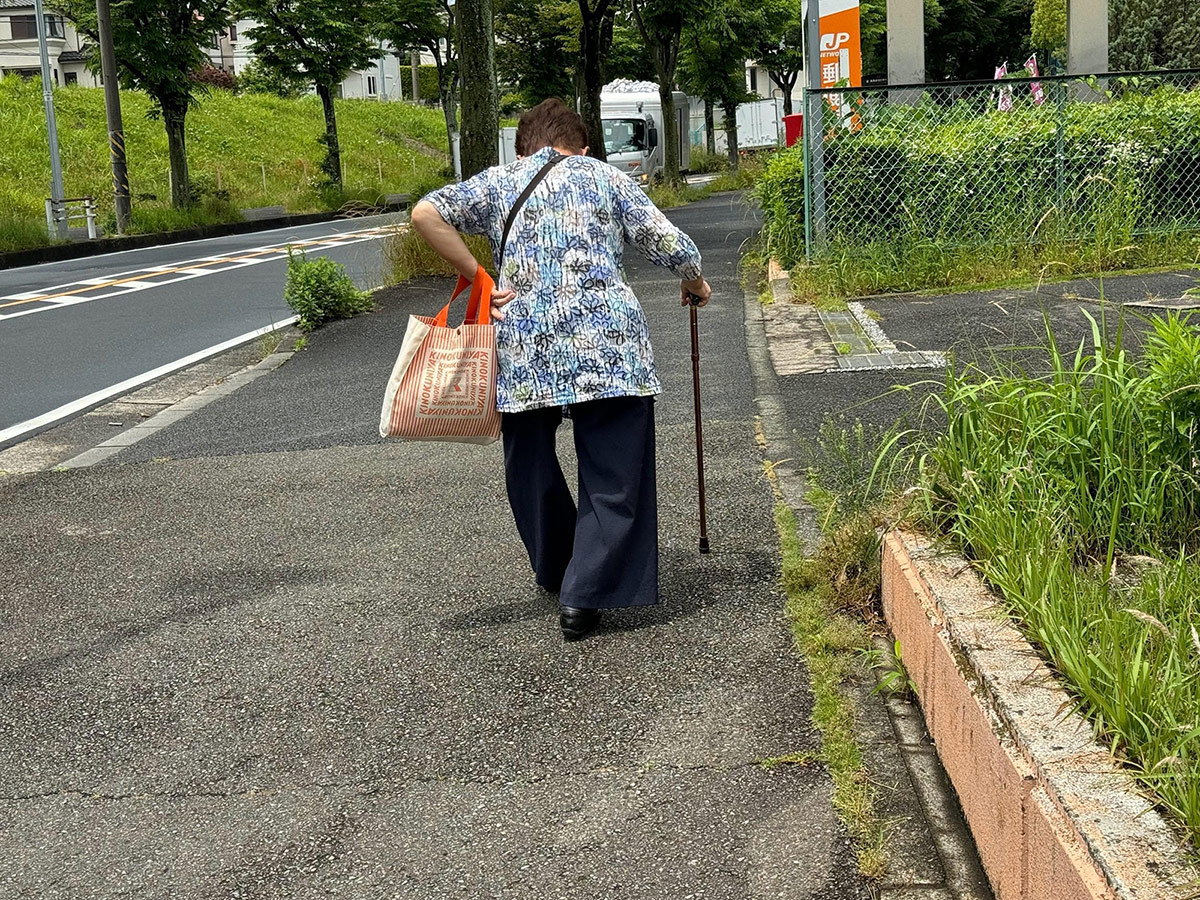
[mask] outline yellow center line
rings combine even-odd
[[[339,235],[331,235],[320,238],[286,244],[254,251],[239,256],[200,261],[154,272],[144,272],[135,276],[121,278],[93,285],[85,285],[75,289],[47,295],[4,303],[0,304],[0,309],[31,303],[42,302],[94,291],[194,269],[234,262],[239,262],[277,252],[289,246],[298,247],[312,246],[337,237],[358,236],[366,232],[350,232]]]

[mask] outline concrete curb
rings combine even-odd
[[[896,783],[893,789],[902,795],[929,836],[942,877],[906,885],[891,881],[878,885],[879,900],[990,900],[975,850],[944,772],[925,738],[923,725],[906,701],[884,699],[859,685],[858,704],[879,704],[892,732],[886,749],[867,752],[872,766],[885,768]],[[805,476],[799,461],[797,442],[790,425],[770,354],[763,307],[754,291],[747,289],[744,294],[744,328],[758,414],[758,428],[766,465],[770,468],[783,501],[797,517],[799,535],[808,553],[812,553],[821,539],[815,513],[805,498]],[[775,278],[771,288],[787,292],[786,278]],[[857,728],[864,729],[866,711],[859,709]],[[911,791],[903,790],[901,779],[911,785]]]
[[[227,396],[252,381],[278,368],[294,355],[294,351],[281,351],[277,350],[258,363],[250,366],[197,393],[187,397],[163,409],[144,421],[97,445],[59,464],[54,468],[65,469],[88,468],[105,461],[129,447],[188,416],[218,399]]]
[[[916,686],[927,726],[957,793],[998,900],[1185,900],[1196,895],[1198,874],[1183,856],[1180,840],[1129,777],[1093,739],[1090,725],[1078,714],[1067,712],[1074,704],[1035,651],[998,607],[999,602],[962,557],[937,552],[919,536],[894,531],[884,538],[882,599],[885,617],[900,644],[903,661]]]

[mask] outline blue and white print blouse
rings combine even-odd
[[[496,323],[498,366],[497,405],[500,412],[514,412],[623,396],[649,396],[661,393],[644,312],[623,274],[623,245],[627,240],[654,263],[666,267],[682,279],[699,278],[701,257],[693,241],[668,220],[631,178],[603,162],[587,156],[568,156],[551,170],[527,200],[512,226],[497,285],[517,294],[504,308],[505,320]],[[450,185],[425,196],[447,222],[463,233],[487,235],[494,254],[499,253],[504,223],[515,200],[554,151],[547,148],[507,166],[494,167],[460,183]]]

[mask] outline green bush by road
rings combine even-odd
[[[346,181],[346,194],[334,195],[320,185],[318,166],[324,152],[316,140],[324,132],[319,102],[315,96],[287,100],[261,94],[237,95],[214,90],[188,115],[187,130],[189,161],[198,196],[198,208],[185,212],[170,210],[166,140],[161,121],[149,119],[150,101],[143,93],[121,93],[137,229],[148,231],[202,222],[238,219],[238,209],[281,204],[291,212],[339,207],[346,199],[370,199],[382,193],[420,193],[443,180],[448,161],[444,119],[439,109],[365,100],[338,100],[338,119]],[[0,173],[0,252],[45,243],[44,199],[49,193],[50,169],[40,81],[8,77],[0,80]],[[112,194],[102,91],[97,89],[63,88],[54,92],[67,197],[95,196],[103,219],[111,216]]]

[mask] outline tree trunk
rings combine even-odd
[[[679,163],[680,152],[678,123],[676,119],[673,95],[673,83],[669,80],[660,79],[659,92],[663,117],[664,133],[662,142],[664,150],[664,181],[669,184],[677,184],[681,182]]]
[[[603,85],[602,60],[603,29],[605,16],[600,12],[587,9],[587,3],[581,3],[580,46],[582,61],[578,71],[582,77],[576,79],[579,98],[579,112],[584,122],[588,135],[589,155],[603,161],[607,159],[604,143],[601,107],[601,96]]]
[[[499,127],[498,92],[495,74],[493,6],[492,0],[458,0],[456,21],[459,49],[458,57],[461,85],[462,106],[461,153],[462,177],[466,179],[498,163],[498,131]]]
[[[723,104],[724,116],[724,128],[726,132],[730,167],[735,173],[738,169],[739,159],[736,115],[737,103],[726,100]]]
[[[453,79],[452,71],[449,65],[449,61],[443,61],[438,47],[432,47],[438,79],[439,101],[445,120],[449,147],[452,154],[452,143],[453,135],[457,128]]]
[[[169,161],[171,181],[171,200],[173,208],[180,209],[188,207],[193,201],[186,146],[185,125],[187,106],[186,101],[182,103],[162,103],[163,118],[168,144]]]
[[[704,98],[704,109],[706,142],[707,152],[711,155],[715,155],[716,151],[714,113],[713,103],[711,98]]]
[[[343,186],[340,152],[332,87],[328,85],[317,84],[316,90],[322,104],[325,123],[325,134],[320,140],[326,151],[321,167],[330,183],[340,188]]]
[[[789,115],[793,113],[793,109],[792,86],[795,81],[789,81],[785,73],[779,72],[769,72],[771,78],[782,92],[783,106],[783,115]]]

